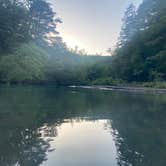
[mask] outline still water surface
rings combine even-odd
[[[8,87],[0,86],[0,166],[90,166],[166,166],[166,95],[162,94],[154,94],[132,93],[122,92],[79,89],[63,88],[57,88],[52,86],[46,87],[34,86],[20,87],[16,86]]]

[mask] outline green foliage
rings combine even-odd
[[[166,0],[144,0],[137,10],[132,4],[127,8],[123,20],[123,24],[116,50],[115,51],[112,57],[90,56],[83,56],[88,54],[83,50],[79,50],[77,46],[74,50],[68,48],[61,37],[55,37],[56,31],[56,25],[61,22],[60,20],[55,18],[56,13],[54,13],[49,3],[45,0],[0,0],[0,81],[3,82],[26,83],[51,83],[61,85],[95,84],[96,85],[118,85],[124,83],[129,83],[138,82],[144,86],[143,82],[147,82],[146,86],[165,87],[166,75]],[[112,54],[111,50],[108,51]]]
[[[124,15],[123,22],[122,31],[121,29],[120,37],[119,46],[121,46],[125,44],[132,38],[136,31],[136,7],[132,4],[130,4],[128,8],[126,10]]]
[[[161,88],[166,89],[166,82],[159,82],[155,81],[153,82],[147,82],[142,84],[143,87],[158,88]]]
[[[55,17],[56,13],[54,12],[53,11],[49,3],[45,0],[25,0],[27,3],[28,11],[29,21],[28,25],[29,27],[29,31],[33,39],[41,38],[42,37],[47,37],[45,36],[49,33],[57,33],[56,28],[57,23],[61,23],[61,20],[56,18]]]
[[[121,45],[115,50],[112,66],[112,76],[115,76],[116,78],[120,78],[126,81],[131,82],[135,81],[139,82],[154,81],[162,81],[166,80],[166,50],[166,1],[160,0],[144,0],[138,9],[136,13],[132,10],[131,5],[128,9],[127,13],[131,13],[129,15],[125,20],[124,25],[125,29],[122,27],[122,35],[126,37],[121,39]]]
[[[28,38],[28,32],[26,31],[27,21],[27,10],[18,3],[16,1],[6,0],[0,0],[0,51],[9,51],[12,47],[16,47],[18,43],[20,43],[24,41]]]
[[[111,85],[114,86],[112,85],[116,86],[119,85],[123,83],[123,81],[119,79],[114,79],[111,77],[103,77],[105,78],[100,78],[95,80],[90,84],[95,85]]]
[[[34,44],[24,44],[19,48],[11,55],[9,54],[1,57],[0,62],[0,80],[4,82],[29,82],[40,81],[44,79],[44,72],[47,60],[47,53],[43,50],[40,48],[39,48]]]
[[[3,52],[5,51],[8,52],[14,48],[17,48],[19,44],[24,42],[26,43],[27,41],[45,37],[47,33],[56,33],[56,24],[61,21],[59,19],[55,19],[55,14],[52,10],[49,3],[44,0],[0,0],[0,51]]]

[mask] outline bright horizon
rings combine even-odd
[[[140,4],[141,0],[117,0],[116,2],[113,0],[90,0],[92,1],[86,0],[49,0],[53,5],[58,17],[62,19],[63,23],[58,25],[57,29],[64,41],[68,47],[73,48],[77,46],[81,49],[83,49],[90,54],[109,54],[105,52],[109,48],[114,48],[118,39],[122,23],[122,19],[125,10],[130,3],[134,3],[137,7]]]

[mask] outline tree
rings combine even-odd
[[[134,6],[130,5],[127,9],[125,13],[124,19],[124,23],[122,29],[120,39],[120,47],[117,47],[113,57],[112,68],[112,75],[130,82],[133,81],[142,81],[140,82],[159,80],[157,81],[166,80],[165,73],[166,61],[165,57],[166,45],[166,1],[162,0],[144,0],[137,10],[135,10]]]
[[[61,19],[56,19],[55,16],[55,11],[54,13],[49,3],[45,0],[0,0],[0,50],[3,51],[9,51],[16,47],[19,44],[27,42],[30,40],[35,40],[39,38],[45,38],[47,33],[57,33],[56,28],[57,23],[62,21],[59,20]]]
[[[56,28],[57,23],[61,23],[61,20],[56,18],[55,17],[56,13],[54,12],[53,11],[49,3],[44,0],[27,0],[28,2],[29,21],[29,33],[30,33],[32,38],[35,39],[42,37],[46,37],[46,34],[51,33],[57,33]]]
[[[120,35],[120,39],[119,44],[122,45],[126,44],[126,42],[130,41],[134,34],[135,34],[136,30],[136,19],[135,21],[136,13],[136,9],[134,5],[132,4],[130,4],[128,8],[126,10],[124,16],[123,20],[122,18],[123,24],[122,29]]]
[[[27,17],[28,15],[27,10],[24,9],[17,1],[5,0],[0,0],[0,50],[3,51],[8,51],[13,47],[17,45],[17,43],[21,43],[27,39],[28,38],[27,27]]]

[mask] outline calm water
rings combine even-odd
[[[0,87],[0,166],[89,166],[166,166],[166,95],[144,94],[94,90],[46,87],[14,87]]]

